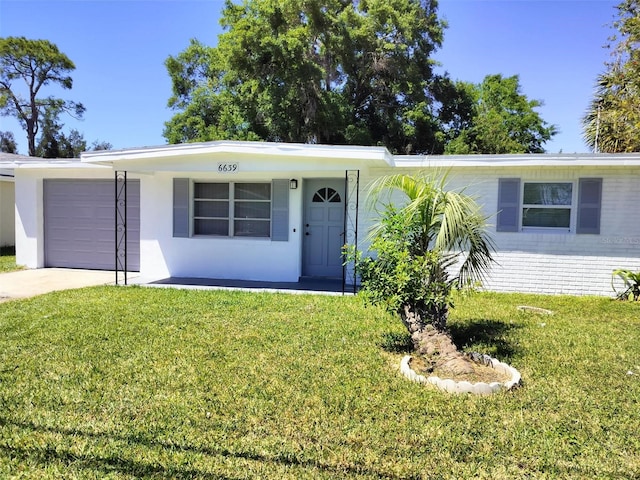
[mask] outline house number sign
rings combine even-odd
[[[226,174],[233,173],[237,173],[239,170],[239,164],[237,163],[218,163],[217,167],[217,171],[220,173]]]

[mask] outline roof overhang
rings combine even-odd
[[[115,150],[83,152],[80,159],[46,159],[10,154],[0,154],[0,167],[9,175],[16,169],[111,169],[144,172],[167,171],[216,171],[221,163],[239,162],[243,171],[319,171],[372,168],[449,168],[566,167],[619,167],[640,166],[640,153],[608,154],[522,154],[486,155],[391,155],[385,147],[320,145],[265,142],[216,141]]]
[[[81,155],[81,163],[109,165],[115,169],[143,171],[147,170],[158,171],[215,171],[221,162],[243,162],[251,171],[263,171],[284,169],[291,170],[304,170],[357,168],[361,166],[378,167],[393,165],[393,157],[385,147],[319,145],[260,142],[216,141],[211,142],[159,146],[110,151],[86,152]]]
[[[109,167],[101,165],[95,165],[83,163],[78,159],[50,159],[30,157],[26,157],[28,160],[16,160],[12,161],[0,160],[0,169],[13,172],[16,169],[91,169],[104,169]]]
[[[593,166],[603,167],[612,166],[640,166],[640,153],[608,154],[583,153],[585,154],[529,154],[477,155],[431,155],[395,156],[393,166],[407,168],[463,168],[467,167],[479,168],[486,167],[490,168],[513,167],[560,167]]]

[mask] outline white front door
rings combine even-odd
[[[344,243],[344,232],[345,184],[343,179],[314,179],[305,181],[304,186],[303,261],[303,276],[334,278],[341,278],[343,270],[342,265],[342,247]]]

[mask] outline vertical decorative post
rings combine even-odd
[[[358,223],[359,201],[359,170],[345,170],[345,201],[344,224],[344,241],[345,245],[354,245],[356,252],[358,247]],[[353,289],[354,294],[357,288],[357,275],[355,262],[346,262],[346,258],[343,257],[343,279],[342,292],[345,293],[347,285],[351,285]]]
[[[127,172],[116,171],[115,175],[115,266],[116,285],[119,285],[119,272],[123,272],[124,281],[124,285],[128,285],[127,270],[127,177]]]

